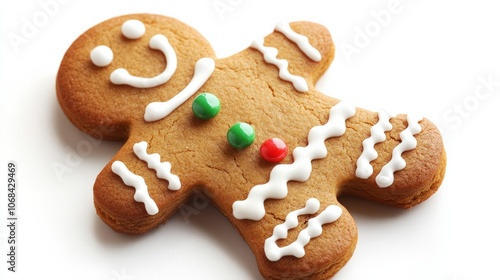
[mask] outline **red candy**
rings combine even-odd
[[[287,146],[281,139],[277,138],[273,138],[267,140],[263,142],[260,148],[260,153],[263,158],[267,161],[272,162],[279,162],[283,160],[286,156],[288,152],[288,148]]]

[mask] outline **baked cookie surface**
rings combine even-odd
[[[103,221],[116,231],[131,234],[145,233],[164,223],[196,191],[201,189],[237,229],[254,253],[261,273],[267,279],[329,279],[350,259],[358,239],[355,223],[347,210],[337,200],[341,194],[355,195],[373,201],[407,209],[425,200],[437,190],[444,176],[446,161],[445,151],[439,131],[430,121],[419,116],[393,115],[384,111],[371,112],[325,95],[315,89],[314,85],[333,60],[334,46],[329,31],[322,26],[308,21],[277,25],[275,31],[264,38],[255,40],[250,47],[227,58],[217,59],[209,43],[194,29],[175,19],[159,15],[136,14],[117,17],[96,25],[84,33],[70,46],[61,63],[57,78],[57,97],[64,112],[72,122],[84,132],[99,138],[125,141],[123,146],[98,175],[94,187],[94,202],[97,213]],[[195,100],[202,93],[211,93],[221,106],[214,116],[201,119],[192,113]],[[261,157],[261,144],[272,138],[280,138],[289,150],[279,162],[270,162]],[[234,132],[233,125],[246,124]]]

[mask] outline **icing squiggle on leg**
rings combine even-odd
[[[270,174],[270,179],[266,184],[254,186],[250,191],[247,198],[241,201],[237,201],[233,203],[233,214],[236,219],[244,219],[259,220],[264,217],[265,213],[264,201],[269,198],[278,199],[283,199],[288,195],[287,181],[296,181],[305,182],[309,178],[312,171],[312,160],[323,158],[327,156],[327,149],[324,142],[329,138],[343,135],[346,130],[345,121],[356,113],[356,108],[345,104],[343,101],[330,108],[330,117],[325,125],[313,127],[310,131],[308,137],[308,145],[305,147],[298,147],[294,149],[293,154],[294,162],[291,164],[281,164],[274,167]]]
[[[423,118],[414,116],[408,116],[407,118],[408,124],[407,128],[400,133],[400,137],[402,142],[395,147],[392,153],[392,157],[390,161],[385,165],[383,167],[379,174],[377,175],[376,180],[377,185],[381,188],[385,188],[390,186],[394,181],[394,172],[401,170],[406,167],[406,161],[402,157],[402,153],[409,150],[415,149],[417,146],[417,141],[414,135],[420,133],[422,129],[419,123]]]
[[[148,192],[148,188],[145,182],[144,178],[131,172],[123,162],[119,161],[114,161],[111,167],[113,172],[119,176],[120,176],[124,183],[128,186],[134,187],[136,191],[135,190],[134,199],[135,201],[144,203],[146,210],[149,215],[153,215],[158,214],[159,210],[156,204],[150,196]]]
[[[273,235],[266,239],[264,247],[266,257],[271,261],[278,261],[284,256],[290,255],[299,258],[303,257],[305,253],[304,247],[309,243],[311,239],[320,236],[322,233],[322,225],[336,221],[341,216],[342,212],[341,208],[335,205],[330,205],[316,217],[309,219],[307,227],[300,232],[297,238],[293,243],[281,248],[276,245],[276,240],[286,238],[289,230],[298,226],[298,216],[303,215],[316,213],[319,209],[320,203],[316,198],[311,198],[307,200],[305,207],[291,212],[287,215],[284,223],[276,226],[273,231]]]
[[[136,143],[133,148],[134,152],[138,158],[144,161],[148,164],[148,168],[156,170],[156,177],[167,180],[169,182],[168,189],[171,190],[178,190],[182,187],[178,176],[171,173],[171,164],[168,162],[161,162],[159,153],[152,154],[148,154],[146,150],[147,150],[148,143],[144,141]]]

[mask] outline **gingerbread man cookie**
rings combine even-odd
[[[250,47],[227,58],[217,59],[209,43],[194,29],[174,19],[158,15],[136,14],[110,19],[89,29],[70,46],[61,63],[57,78],[57,97],[64,112],[75,125],[88,134],[105,139],[124,140],[124,145],[97,177],[94,187],[95,209],[102,220],[116,231],[131,234],[145,233],[166,222],[191,195],[202,189],[240,233],[254,253],[261,273],[267,279],[329,279],[348,261],[354,250],[357,238],[355,222],[347,210],[337,201],[340,194],[354,195],[374,201],[407,209],[425,200],[439,188],[445,172],[445,152],[439,130],[428,120],[421,117],[367,111],[318,92],[313,86],[333,60],[334,46],[328,31],[318,24],[303,22],[276,25],[274,32],[251,43]]]

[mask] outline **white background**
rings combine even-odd
[[[34,279],[49,277],[53,279],[260,279],[252,253],[226,219],[211,206],[197,204],[199,212],[186,218],[177,213],[167,224],[144,236],[130,237],[112,232],[95,214],[92,198],[92,186],[96,175],[120,147],[120,143],[101,142],[90,139],[69,123],[57,104],[55,93],[55,78],[61,58],[73,40],[88,28],[108,18],[127,13],[157,13],[175,17],[199,30],[211,43],[219,57],[225,57],[247,47],[252,40],[269,34],[276,23],[303,20],[315,21],[328,27],[337,46],[336,59],[317,86],[322,92],[375,111],[383,108],[400,113],[419,113],[434,121],[445,135],[448,158],[447,174],[440,190],[426,202],[408,211],[396,209],[354,199],[342,199],[358,223],[359,241],[351,261],[336,275],[335,279],[416,279],[444,280],[499,279],[498,256],[500,249],[498,162],[500,154],[498,136],[500,111],[500,9],[494,0],[458,1],[405,0],[315,1],[214,0],[196,1],[117,1],[32,0],[28,1],[2,1],[0,5],[0,125],[1,130],[0,157],[0,279]],[[10,159],[17,163],[17,273],[7,271],[7,242],[10,235],[7,226],[7,163]],[[53,169],[58,164],[66,165],[69,171],[62,174]],[[36,27],[26,34],[26,26],[35,23]]]

